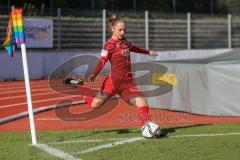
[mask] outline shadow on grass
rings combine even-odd
[[[162,131],[169,133],[175,132],[177,130],[188,128],[198,127],[203,126],[212,125],[210,124],[196,124],[194,125],[190,125],[182,126],[178,126],[166,128],[163,128]]]
[[[112,129],[92,131],[89,133],[85,135],[79,135],[78,138],[88,137],[92,137],[91,136],[103,133],[114,133],[123,135],[126,134],[131,134],[138,133],[140,135],[141,132],[139,128],[124,128],[122,129]],[[163,128],[161,128],[162,133],[161,133],[160,137],[157,138],[165,138],[163,137],[167,138],[169,133],[173,133],[177,130],[179,130],[189,128],[204,126],[210,125],[212,124],[197,124],[193,125],[179,126],[178,126]]]
[[[168,134],[171,133],[176,132],[174,131],[188,128],[190,128],[204,126],[210,125],[212,124],[197,124],[193,125],[179,126],[177,126],[167,128],[163,128],[161,129],[161,133],[159,137],[156,138],[165,138],[163,137],[167,138]],[[140,133],[140,131],[136,129],[129,129],[125,128],[127,129],[117,129],[102,131],[103,132],[108,132],[106,133],[112,132],[116,132],[118,134],[123,134],[136,133]]]

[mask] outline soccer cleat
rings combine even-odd
[[[68,79],[64,79],[63,82],[64,84],[74,87],[79,87],[77,86],[83,85],[83,81],[84,80],[80,79],[66,78]]]

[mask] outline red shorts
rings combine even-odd
[[[121,98],[127,101],[132,98],[139,97],[143,97],[143,95],[139,89],[137,88],[133,82],[128,80],[129,81],[121,81],[121,83],[114,83],[110,75],[108,75],[105,79],[102,85],[101,90],[102,92],[107,93],[113,96],[113,95],[118,94],[122,97]]]

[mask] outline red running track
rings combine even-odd
[[[129,127],[139,126],[136,108],[130,106],[120,99],[113,99],[115,100],[110,100],[106,103],[98,110],[91,110],[87,104],[76,105],[71,107],[67,107],[59,109],[43,112],[35,115],[36,130],[62,130],[85,129]],[[161,125],[186,125],[199,124],[222,123],[240,122],[240,117],[219,117],[215,116],[193,115],[186,113],[166,110],[154,109],[150,109],[151,118]],[[24,83],[23,81],[16,81],[12,82],[0,82],[0,118],[2,118],[22,112],[27,111],[26,97]],[[34,109],[45,106],[53,105],[57,104],[65,99],[70,99],[74,101],[78,101],[81,100],[81,96],[77,94],[76,90],[73,88],[64,88],[64,90],[69,90],[68,94],[59,93],[50,88],[48,80],[33,80],[31,83],[32,96]],[[16,131],[29,130],[29,118],[23,118],[21,119],[0,125],[0,131]],[[102,83],[97,83],[95,87],[99,88]],[[102,79],[98,80],[101,82]]]

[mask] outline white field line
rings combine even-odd
[[[81,154],[94,152],[102,149],[116,147],[114,146],[121,145],[126,143],[130,143],[143,140],[145,140],[148,138],[140,137],[133,137],[131,138],[121,138],[103,139],[95,139],[91,140],[85,139],[87,140],[68,141],[56,142],[47,143],[47,144],[56,145],[66,144],[79,143],[89,143],[96,142],[111,141],[115,141],[117,142],[109,143],[105,144],[87,149],[73,154]],[[231,133],[224,133],[206,134],[200,134],[186,135],[182,135],[168,136],[168,138],[186,138],[203,137],[210,137],[225,136],[240,135],[240,132]]]
[[[131,138],[118,141],[111,143],[109,143],[95,147],[90,148],[79,152],[73,154],[81,154],[94,152],[105,148],[110,148],[120,145],[127,143],[130,143],[138,141],[145,140],[145,138],[143,137],[133,137],[135,138]]]
[[[239,135],[240,135],[240,133],[217,133],[215,134],[205,134],[191,135],[183,135],[169,136],[171,138],[178,138],[193,137],[209,137],[224,136]]]
[[[59,100],[69,98],[74,98],[81,97],[79,95],[75,96],[77,95],[73,96],[68,96],[64,97],[54,98],[42,100],[33,101],[32,103],[49,102],[47,101]],[[25,105],[28,103],[24,102],[23,103],[19,103],[7,105],[0,106],[0,109],[7,108],[20,105]]]
[[[51,147],[45,144],[38,144],[34,146],[41,150],[48,153],[53,156],[60,158],[64,160],[82,160],[77,158],[76,158],[69,154],[61,150],[57,149],[53,147]]]
[[[66,141],[56,142],[44,143],[46,144],[57,145],[66,144],[81,143],[89,143],[96,142],[111,141],[116,141],[130,139],[128,138],[112,138],[110,139],[94,139],[90,140],[88,139],[84,140],[70,141]]]

